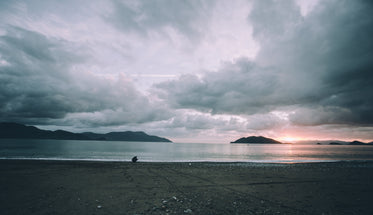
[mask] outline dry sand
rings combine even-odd
[[[103,162],[60,161],[0,160],[0,214],[157,214],[312,214],[373,214],[373,163],[342,162],[338,163],[282,164],[226,163],[153,163]]]

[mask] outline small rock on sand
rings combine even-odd
[[[188,209],[184,210],[184,213],[191,214],[193,211],[191,209]]]

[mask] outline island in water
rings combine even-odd
[[[313,144],[320,145],[341,145],[364,146],[372,146],[373,144],[373,142],[363,142],[356,140],[350,142],[337,140],[329,140],[324,141],[318,141],[315,143]]]
[[[248,137],[243,137],[235,141],[234,141],[230,143],[245,143],[262,144],[283,144],[283,143],[273,139],[261,136],[250,136]]]
[[[118,141],[130,141],[153,142],[172,142],[171,140],[161,137],[149,135],[144,132],[140,131],[109,132],[109,133],[102,134],[90,132],[79,133],[75,133],[63,130],[59,130],[53,131],[40,129],[34,126],[29,126],[22,124],[10,122],[2,122],[0,125],[0,138],[19,139],[46,139],[69,140],[95,140]]]
[[[351,142],[338,141],[330,142],[329,145],[373,145],[373,142],[367,143],[366,143],[359,141],[356,140]],[[317,144],[320,145],[322,144]]]

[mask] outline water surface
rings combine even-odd
[[[129,161],[133,156],[137,155],[141,161],[152,162],[194,162],[199,161],[222,162],[278,162],[282,163],[291,162],[319,162],[342,161],[366,161],[373,160],[373,146],[326,145],[302,145],[288,144],[284,145],[272,144],[229,144],[193,143],[174,143],[152,142],[99,141],[59,140],[39,140],[17,139],[0,139],[0,159],[34,159],[67,160],[92,160],[115,161]]]

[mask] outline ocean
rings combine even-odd
[[[53,160],[81,160],[104,161],[130,161],[133,156],[138,156],[140,162],[248,162],[271,163],[291,163],[314,162],[355,161],[373,161],[373,146],[337,145],[308,145],[286,144],[282,145],[274,144],[237,144],[189,143],[142,142],[108,141],[54,140],[6,139],[0,139],[0,159],[30,159]]]

